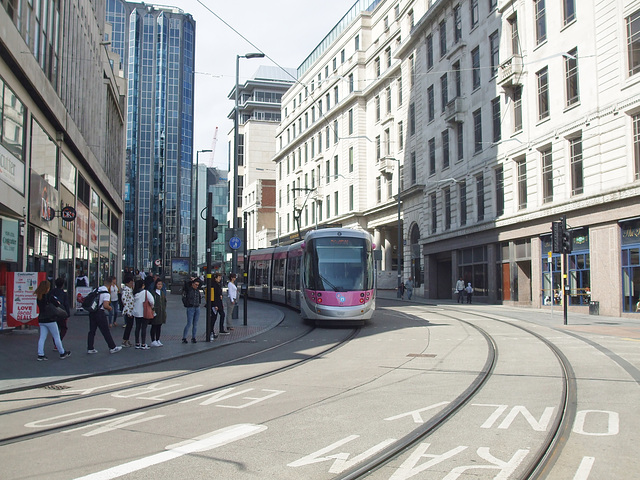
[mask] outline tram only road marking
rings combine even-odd
[[[211,450],[238,440],[246,438],[260,432],[267,430],[268,427],[264,425],[246,424],[238,424],[214,431],[187,441],[165,447],[167,451],[162,452],[85,476],[77,478],[76,480],[107,480],[117,478],[142,469],[178,458],[184,455]]]

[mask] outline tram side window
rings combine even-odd
[[[285,283],[285,258],[281,259],[274,260],[273,287],[284,287]]]

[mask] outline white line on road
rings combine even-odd
[[[574,480],[585,480],[588,478],[595,461],[595,457],[584,457],[574,477]]]
[[[195,438],[187,441],[165,447],[167,451],[162,452],[101,471],[81,477],[75,480],[107,480],[117,478],[127,474],[178,458],[184,455],[211,450],[229,443],[246,438],[255,434],[266,430],[268,426],[249,424],[238,424],[221,429]]]

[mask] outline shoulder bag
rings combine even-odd
[[[143,318],[148,319],[153,319],[154,317],[154,311],[148,299],[149,292],[145,291],[145,299],[143,305]]]

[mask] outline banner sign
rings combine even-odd
[[[24,164],[13,156],[4,146],[0,145],[0,179],[20,193],[24,195],[25,179],[24,181],[25,168]]]
[[[19,223],[18,221],[10,220],[2,217],[1,222],[2,226],[1,231],[1,239],[0,260],[10,262],[18,262],[18,245]]]
[[[81,287],[77,286],[79,287],[75,287],[76,297],[76,305],[75,307],[77,312],[84,312],[84,309],[82,307],[82,301],[83,303],[85,297],[93,290],[91,287]]]
[[[35,291],[39,283],[47,279],[46,272],[7,272],[7,295],[6,299],[7,319],[7,326],[14,327],[24,325],[38,325],[37,319],[38,315],[37,302]]]

